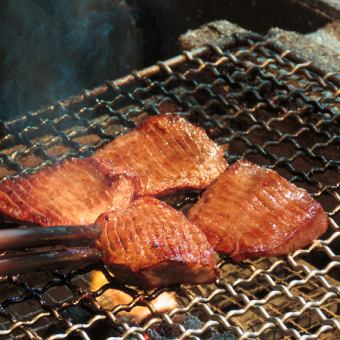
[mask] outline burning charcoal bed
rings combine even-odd
[[[147,116],[169,113],[175,113],[204,128],[210,137],[224,149],[226,159],[230,164],[242,158],[274,170],[293,183],[308,190],[328,213],[329,227],[325,235],[307,248],[281,258],[261,258],[236,264],[226,257],[219,260],[220,277],[214,284],[201,286],[182,285],[148,291],[140,291],[133,287],[122,285],[102,264],[92,264],[82,268],[0,277],[0,335],[6,338],[54,339],[71,338],[96,339],[121,337],[125,339],[153,339],[190,338],[225,339],[262,337],[266,339],[291,338],[313,338],[334,339],[339,333],[338,309],[339,259],[336,247],[339,243],[338,204],[339,177],[338,168],[339,79],[332,73],[324,73],[310,62],[303,60],[264,37],[249,33],[235,35],[219,44],[201,47],[99,87],[41,110],[1,124],[0,131],[1,166],[0,173],[2,178],[31,173],[56,162],[71,157],[85,157],[118,136],[131,130]],[[186,210],[200,197],[198,192],[190,192],[170,198],[169,202],[177,209]],[[11,226],[6,220],[1,225],[7,228]]]

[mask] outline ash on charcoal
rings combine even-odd
[[[340,68],[340,60],[337,54],[334,50],[329,48],[324,45],[320,44],[313,40],[311,38],[295,32],[287,31],[278,28],[274,28],[269,31],[268,36],[275,42],[279,41],[286,48],[294,51],[295,54],[300,58],[314,62],[317,66],[324,70],[328,72],[338,72]]]
[[[179,37],[179,41],[181,46],[184,50],[188,50],[202,46],[208,43],[216,42],[220,39],[230,36],[235,33],[243,33],[250,32],[235,24],[229,22],[225,20],[219,20],[206,24],[202,26],[197,29],[188,31],[184,34]]]
[[[315,41],[319,44],[323,45],[333,50],[338,54],[340,54],[340,20],[339,20],[328,24],[322,28],[314,32],[307,35],[307,37]]]
[[[200,338],[208,340],[234,340],[237,338],[233,334],[223,331],[221,332],[215,329],[210,329],[206,335],[200,335]],[[164,327],[159,329],[151,329],[147,332],[150,338],[154,340],[166,340],[175,339],[174,335],[172,330],[167,329],[167,332]],[[204,325],[199,318],[195,316],[190,314],[181,322],[182,326],[186,329],[197,330],[203,327]]]
[[[337,72],[340,68],[340,59],[338,58],[339,44],[339,21],[335,21],[320,29],[306,36],[296,32],[288,31],[278,28],[273,28],[269,30],[267,36],[275,42],[280,42],[285,48],[293,50],[299,58],[313,61],[319,68],[332,72]],[[219,44],[221,42],[225,43],[232,39],[232,35],[236,33],[241,33],[250,32],[239,26],[224,20],[219,20],[208,23],[194,30],[190,30],[179,37],[180,44],[183,50],[187,50],[197,48],[209,43]]]

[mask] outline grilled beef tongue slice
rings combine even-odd
[[[42,226],[65,225],[84,225],[93,223],[101,213],[115,209],[121,209],[127,207],[133,198],[139,182],[136,177],[128,174],[116,173],[102,163],[93,159],[71,159],[41,170],[28,176],[4,180],[0,185],[0,212],[9,218],[20,221],[29,222]]]
[[[324,233],[327,228],[327,217],[321,205],[317,202],[304,190],[290,183],[274,171],[262,168],[247,161],[241,160],[228,167],[226,171],[205,191],[198,202],[188,211],[188,218],[200,228],[206,235],[210,243],[217,252],[229,255],[235,260],[239,260],[261,256],[275,256],[287,254],[307,245]]]
[[[97,243],[97,247],[102,251],[104,262],[108,264],[113,273],[117,275],[118,279],[125,283],[135,285],[145,289],[181,283],[196,284],[205,284],[213,282],[217,276],[217,271],[215,254],[203,233],[180,212],[169,206],[165,203],[150,197],[143,197],[133,202],[127,209],[105,213],[100,216],[96,222],[102,229],[102,233]]]
[[[96,153],[93,157],[98,160],[107,162],[114,168],[119,167],[137,175],[141,180],[141,189],[140,196],[156,196],[168,194],[180,189],[203,189],[224,171],[227,165],[226,161],[223,156],[223,150],[209,138],[204,130],[191,124],[181,116],[172,114],[149,117],[143,122],[140,127],[108,144]]]

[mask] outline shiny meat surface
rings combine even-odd
[[[200,200],[189,210],[188,218],[204,231],[209,241],[216,251],[222,253],[230,255],[235,261],[259,256],[274,256],[286,254],[309,244],[327,230],[327,217],[320,204],[313,199],[306,191],[288,182],[274,171],[265,169],[246,161],[239,161],[227,168],[227,169],[203,194]]]
[[[104,255],[104,260],[121,281],[125,283],[136,285],[146,289],[154,287],[166,286],[179,283],[202,284],[213,282],[217,276],[216,260],[214,252],[203,233],[180,212],[174,209],[163,202],[151,197],[143,197],[133,202],[128,209],[103,214],[98,219],[96,223],[102,226],[103,230],[97,245]]]
[[[76,225],[93,223],[101,213],[114,209],[119,209],[127,207],[133,198],[137,179],[132,176],[116,174],[95,159],[70,159],[58,164],[44,169],[31,175],[3,181],[0,185],[0,212],[12,219],[28,222],[44,226],[57,225]]]
[[[226,168],[227,164],[223,156],[223,152],[207,135],[204,130],[193,125],[180,116],[172,114],[156,116],[146,119],[140,127],[127,134],[116,139],[97,152],[93,157],[99,160],[109,162],[113,168],[118,167],[136,174],[140,179],[142,188],[140,196],[148,195],[150,196],[167,194],[179,189],[199,189],[204,188],[216,178]]]

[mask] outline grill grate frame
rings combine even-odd
[[[87,156],[107,142],[132,129],[146,116],[172,111],[205,128],[210,137],[225,147],[225,155],[230,163],[242,157],[271,168],[298,185],[306,188],[325,208],[329,217],[329,230],[322,238],[306,249],[298,251],[284,258],[261,259],[234,264],[225,259],[220,260],[221,278],[213,285],[201,287],[182,286],[156,290],[146,293],[119,284],[103,266],[97,265],[76,270],[15,276],[0,278],[0,336],[11,337],[61,339],[71,335],[91,340],[104,325],[110,336],[143,339],[151,334],[150,329],[169,329],[178,338],[210,337],[211,330],[224,331],[241,338],[257,337],[280,338],[333,339],[339,332],[339,286],[336,280],[340,265],[337,247],[340,234],[337,222],[339,207],[339,162],[335,156],[339,153],[339,79],[337,75],[320,71],[312,63],[298,59],[292,51],[284,50],[274,42],[255,34],[234,35],[223,44],[206,46],[171,59],[102,86],[34,113],[29,113],[13,121],[0,123],[0,176],[4,178],[18,174],[27,174],[71,156]],[[98,299],[109,289],[123,290],[133,298],[129,305],[120,305],[110,310],[102,309]],[[151,301],[165,291],[175,292],[179,306],[165,314],[157,313]],[[147,307],[153,315],[139,324],[135,324],[118,314],[139,305]],[[110,282],[96,291],[90,291],[88,286],[90,274],[100,270]],[[172,204],[181,209],[196,201],[198,195],[190,194],[186,197],[178,196]],[[197,316],[198,324],[184,324],[182,318],[189,314]]]

